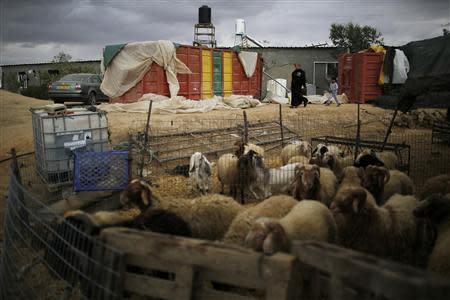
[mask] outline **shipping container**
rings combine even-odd
[[[43,180],[48,184],[55,185],[70,183],[73,178],[73,152],[77,149],[86,149],[92,151],[100,152],[109,150],[109,140],[107,119],[105,113],[95,112],[91,112],[85,109],[72,109],[72,113],[64,116],[54,116],[50,115],[43,109],[31,109],[34,141],[35,155],[38,173]]]
[[[192,100],[207,99],[213,97],[213,95],[224,96],[228,96],[232,94],[245,95],[251,95],[255,98],[259,99],[261,94],[262,64],[262,57],[258,54],[258,60],[255,72],[251,78],[247,77],[235,51],[224,49],[215,49],[200,47],[183,45],[176,48],[176,54],[179,59],[188,66],[192,73],[190,74],[178,74],[177,77],[180,85],[180,89],[178,94]],[[110,99],[110,103],[127,103],[137,101],[143,94],[150,93],[169,96],[169,89],[165,73],[162,67],[154,63],[140,82],[120,97]]]
[[[339,93],[345,93],[351,102],[354,103],[358,102],[363,103],[373,100],[382,94],[382,89],[378,82],[379,76],[383,62],[383,53],[366,52],[364,53],[358,53],[344,54],[339,57]]]

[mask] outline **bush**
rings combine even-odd
[[[49,99],[48,94],[48,86],[44,84],[40,85],[42,86],[31,86],[21,92],[22,95],[39,99],[43,99],[45,100]]]

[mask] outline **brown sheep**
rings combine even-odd
[[[427,269],[440,274],[450,279],[450,198],[450,193],[445,196],[438,194],[434,194],[419,203],[417,207],[414,211],[414,215],[418,218],[425,218],[429,220],[434,228],[436,234],[437,234],[434,246],[428,261]]]
[[[338,228],[338,237],[343,246],[384,258],[393,260],[405,263],[418,265],[422,264],[424,259],[420,257],[417,248],[419,242],[417,234],[418,230],[417,223],[413,215],[413,211],[419,201],[413,196],[395,195],[383,206],[378,206],[373,196],[368,191],[361,187],[350,187],[340,191],[336,196],[331,206],[332,211]]]
[[[323,203],[327,206],[329,206],[336,192],[337,182],[336,177],[331,170],[314,165],[307,164],[309,165],[298,165],[295,170],[295,175],[292,192],[293,197],[300,201],[300,200],[309,199],[321,201]]]
[[[372,193],[379,205],[385,204],[389,198],[395,194],[408,195],[412,195],[414,192],[414,186],[412,180],[405,174],[397,170],[389,170],[384,167],[369,165],[364,171],[362,178],[362,186]]]
[[[450,175],[446,174],[441,174],[426,180],[422,188],[419,199],[424,199],[434,194],[442,194],[444,195],[450,193]]]

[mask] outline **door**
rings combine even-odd
[[[223,54],[223,90],[224,96],[230,96],[232,93],[233,78],[232,77],[232,53],[230,52],[224,51]]]
[[[221,96],[222,96],[223,92],[222,79],[222,52],[215,51],[213,52],[214,57],[213,74],[213,81],[214,95]]]
[[[212,83],[213,79],[212,72],[213,68],[212,63],[212,52],[211,50],[203,49],[202,52],[202,99],[207,99],[212,98]]]

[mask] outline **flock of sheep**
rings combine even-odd
[[[191,187],[204,195],[191,199],[158,196],[151,184],[139,179],[132,180],[128,187],[122,192],[120,200],[124,207],[132,205],[139,208],[141,213],[137,216],[124,215],[119,211],[104,211],[90,214],[80,211],[72,211],[65,214],[66,219],[83,220],[98,228],[121,226],[170,234],[216,241],[243,246],[270,255],[278,251],[289,252],[292,240],[315,240],[336,244],[380,257],[427,269],[450,277],[450,175],[441,175],[428,179],[420,194],[415,193],[414,184],[406,174],[396,169],[398,158],[394,153],[365,150],[354,161],[353,157],[343,155],[343,151],[335,146],[320,144],[313,149],[307,141],[296,141],[283,148],[281,155],[283,166],[279,168],[267,168],[264,162],[264,149],[253,144],[237,143],[235,152],[222,155],[216,163],[210,163],[202,153],[193,154],[190,161],[189,176]],[[221,185],[221,194],[208,193],[214,166]],[[229,190],[229,196],[223,195],[226,186]]]

